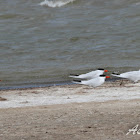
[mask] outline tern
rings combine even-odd
[[[85,74],[77,75],[71,74],[69,77],[75,78],[88,79],[88,80],[91,79],[98,77],[98,76],[104,74],[102,73],[107,72],[109,71],[102,68],[100,68],[94,71],[89,72]]]
[[[140,79],[140,70],[138,71],[133,71],[127,72],[120,74],[113,73],[110,75],[122,78],[125,78],[130,80],[134,82],[135,83],[139,81]]]
[[[80,84],[87,85],[95,87],[102,85],[105,81],[106,78],[110,78],[110,76],[103,75],[99,75],[99,76],[93,79],[87,80],[82,80],[84,81],[80,80],[73,80],[73,83]]]

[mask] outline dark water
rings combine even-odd
[[[41,3],[44,0],[1,0],[0,3],[0,79],[3,80],[0,84],[1,87],[15,85],[30,85],[38,83],[44,83],[70,80],[68,77],[69,73],[81,73],[93,70],[99,67],[106,68],[111,71],[118,71],[120,72],[132,70],[138,70],[140,67],[140,2],[137,0],[77,0],[70,2],[72,0],[64,0],[46,1],[46,5]]]

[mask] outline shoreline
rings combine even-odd
[[[72,82],[72,78],[71,80],[59,81],[46,82],[38,83],[30,83],[16,84],[9,84],[6,86],[5,87],[6,83],[5,84],[1,84],[0,88],[0,92],[2,90],[15,90],[26,89],[41,88],[56,86],[71,85],[75,84],[73,83]],[[121,78],[116,78],[118,77],[114,78],[107,79],[107,82],[111,82],[123,79]]]
[[[83,85],[72,84],[70,85],[63,85],[43,87],[34,88],[22,89],[2,90],[0,92],[0,97],[1,99],[0,104],[0,108],[15,108],[19,107],[36,106],[50,105],[59,104],[79,103],[94,102],[102,102],[118,100],[120,101],[123,100],[127,100],[140,99],[139,90],[140,92],[140,83],[134,84],[127,80],[123,80],[124,85],[123,83],[120,87],[121,80],[117,80],[113,82],[105,82],[102,86],[95,88]]]
[[[74,84],[70,81],[56,81],[54,82],[40,83],[31,83],[19,84],[11,85],[13,84],[9,85],[8,83],[8,86],[2,86],[0,87],[0,91],[3,90],[15,90],[26,89],[41,88],[49,87],[54,86],[69,85]]]

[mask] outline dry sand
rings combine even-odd
[[[140,140],[140,134],[135,134],[134,136],[131,132],[129,135],[126,135],[127,131],[136,125],[140,125],[140,83],[134,84],[125,81],[125,87],[123,84],[120,88],[120,81],[117,82],[107,83],[102,86],[95,89],[90,87],[79,85],[55,86],[56,87],[38,88],[34,89],[18,90],[0,91],[0,97],[7,100],[0,100],[0,140],[66,140],[131,140]],[[10,104],[8,107],[8,103]]]

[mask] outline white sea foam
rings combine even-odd
[[[53,8],[57,7],[61,7],[67,4],[75,1],[76,0],[72,0],[62,1],[63,0],[55,1],[46,0],[42,2],[41,1],[40,5],[43,6],[45,5]]]

